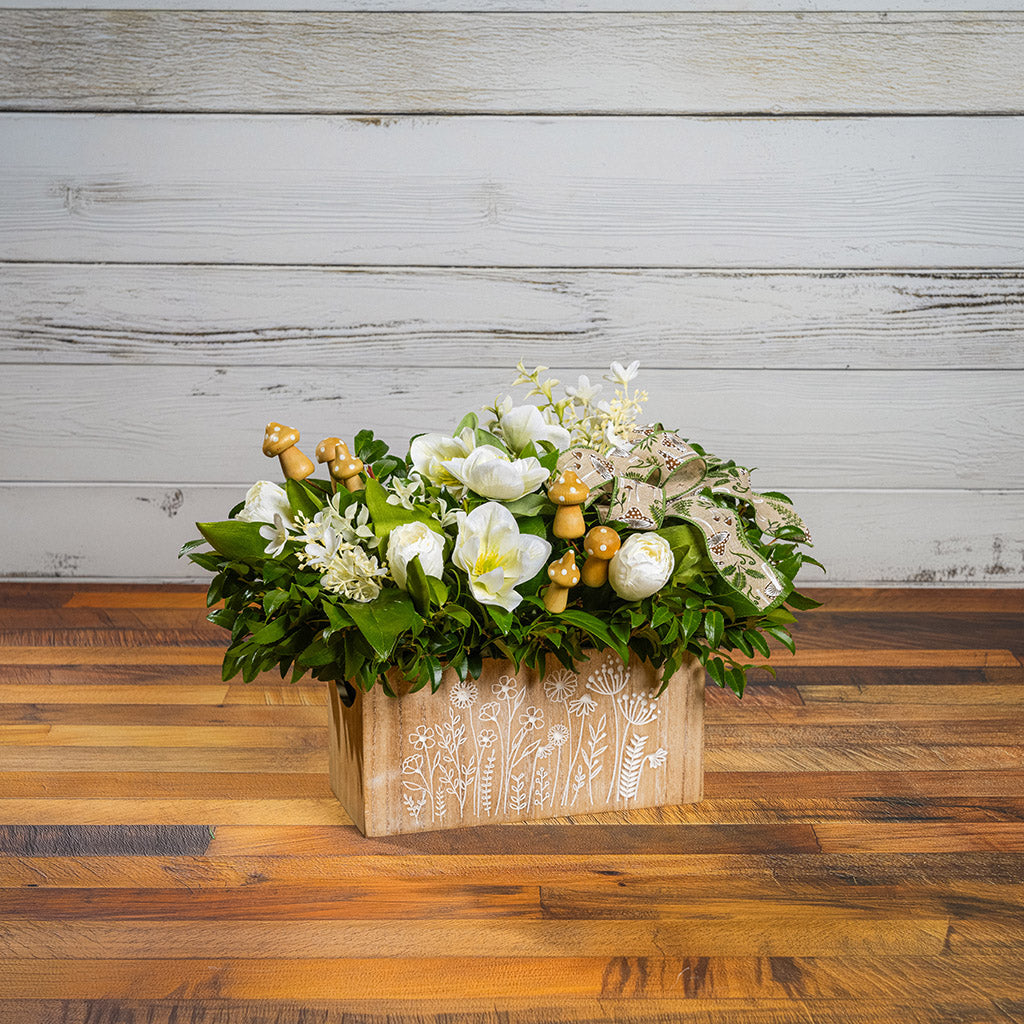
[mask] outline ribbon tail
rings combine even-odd
[[[772,567],[750,546],[744,535],[737,516],[729,509],[723,508],[702,497],[691,495],[675,497],[669,501],[669,513],[687,521],[699,528],[706,539],[709,556],[724,581],[748,600],[760,611],[767,610],[783,596],[785,589]]]
[[[782,527],[792,527],[799,531],[804,542],[811,543],[810,532],[802,519],[788,502],[776,497],[753,492],[749,485],[749,471],[738,467],[717,467],[706,479],[705,485],[710,487],[712,493],[725,493],[742,501],[753,507],[756,525],[763,531],[774,534]]]

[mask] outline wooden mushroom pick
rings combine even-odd
[[[296,446],[300,438],[299,432],[293,428],[271,421],[266,428],[262,451],[268,457],[278,456],[285,478],[300,481],[311,475],[315,469],[314,463],[301,452]]]
[[[335,459],[335,451],[337,447],[343,443],[340,438],[334,437],[329,437],[321,441],[316,448],[316,456],[318,464],[329,463]],[[337,482],[332,475],[332,491],[336,490],[337,486]]]
[[[560,613],[566,610],[568,591],[580,582],[580,571],[576,565],[574,552],[570,549],[559,559],[551,563],[548,568],[548,575],[552,582],[545,589],[543,595],[543,601],[547,610],[552,613]]]
[[[595,526],[585,535],[584,548],[588,557],[582,568],[582,581],[586,586],[595,588],[604,585],[608,579],[608,568],[609,562],[621,546],[621,540],[617,532],[609,526]]]
[[[357,457],[352,456],[346,444],[339,441],[336,446],[334,456],[328,464],[328,468],[334,481],[341,481],[348,490],[353,492],[365,486],[360,476],[364,469],[364,463]]]
[[[552,528],[555,536],[561,539],[574,539],[584,535],[585,529],[581,506],[588,498],[590,491],[589,487],[579,479],[575,471],[567,470],[560,474],[548,489],[549,498],[557,507]]]

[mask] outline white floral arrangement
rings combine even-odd
[[[570,670],[595,649],[646,658],[669,679],[689,653],[697,656],[715,682],[742,695],[752,657],[770,655],[769,638],[794,649],[787,627],[796,611],[816,606],[792,586],[803,562],[817,563],[801,550],[811,538],[785,494],[751,492],[748,470],[715,457],[659,425],[640,424],[647,393],[633,384],[640,365],[613,362],[602,384],[583,376],[568,386],[520,363],[512,388],[528,387],[525,403],[506,395],[479,413],[468,413],[451,432],[415,436],[402,457],[366,429],[356,433],[352,449],[338,437],[325,438],[315,450],[324,474],[298,449],[299,431],[272,421],[264,433],[263,454],[280,459],[285,485],[259,480],[223,522],[197,523],[202,537],[185,545],[181,553],[215,575],[209,588],[210,620],[231,631],[222,674],[250,680],[270,667],[365,689],[379,683],[392,693],[395,669],[411,688],[439,687],[444,671],[453,669],[462,683],[479,676],[483,657],[498,657],[543,673],[551,658]]]

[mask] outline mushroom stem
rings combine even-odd
[[[608,560],[590,556],[585,562],[581,570],[582,581],[587,587],[595,588],[603,586],[608,581]]]
[[[552,582],[545,588],[542,597],[546,609],[552,613],[565,612],[569,590],[580,582],[580,571],[576,565],[574,552],[570,549],[559,559],[549,564],[548,575]]]
[[[279,461],[285,478],[300,481],[310,476],[315,470],[315,464],[294,445],[279,454]]]
[[[560,613],[566,611],[569,588],[563,587],[554,582],[544,589],[543,600],[546,609],[552,613]]]

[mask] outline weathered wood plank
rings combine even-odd
[[[696,1005],[692,996],[639,998],[632,994],[639,976],[661,970],[657,958],[612,958],[605,969],[608,990],[628,993],[623,996],[590,997],[553,995],[502,997],[497,1010],[493,996],[430,1000],[387,999],[388,1024],[435,1024],[439,1016],[456,1014],[460,1024],[548,1024],[555,1019],[566,1024],[661,1024],[694,1016],[698,1004],[701,1024],[788,1024],[799,1016],[819,1024],[923,1024],[999,1024],[1016,1023],[1024,1006],[1017,1000],[997,998],[990,1001],[979,991],[939,1002],[923,997],[913,1004],[899,1000],[908,987],[893,982],[894,998],[865,1002],[863,997],[819,1000],[793,996],[782,999],[702,999]],[[20,1024],[162,1024],[178,1024],[186,1014],[190,1024],[225,1024],[239,1020],[249,1024],[305,1024],[312,1018],[319,1024],[348,1024],[375,1020],[364,999],[308,1000],[298,988],[299,997],[284,1000],[198,999],[133,1000],[120,997],[82,1000],[3,999],[0,1003],[0,1013],[10,1009]],[[802,975],[798,958],[773,958],[774,974],[784,989]],[[685,980],[695,972],[702,976],[713,964],[708,957],[686,961],[676,977],[682,993],[693,987]],[[420,960],[404,970],[419,971]],[[553,970],[562,962],[550,960]]]
[[[336,378],[319,367],[13,366],[5,368],[6,385],[21,396],[18,420],[9,426],[4,471],[6,481],[39,481],[42,465],[51,480],[88,482],[100,480],[230,482],[280,476],[279,467],[261,454],[263,426],[269,417],[297,426],[310,450],[326,432],[349,437],[367,425],[404,455],[411,436],[429,430],[452,431],[461,409],[479,408],[483,396],[507,395],[514,370],[461,369],[455,377],[450,368],[396,370],[384,379],[378,367],[349,367],[342,397]],[[662,370],[644,408],[645,418],[669,424],[711,452],[757,468],[753,486],[796,488],[1024,488],[1024,465],[1018,457],[1024,372],[780,370],[708,370]],[[181,507],[176,488],[159,498],[160,509],[170,519]],[[599,379],[602,368],[592,365],[565,371],[565,378],[574,382],[581,371]],[[746,402],[734,402],[736,392],[750,396]]]
[[[852,852],[877,853],[996,851],[1024,853],[1024,822],[950,823],[939,830],[924,823],[891,823],[882,828],[872,824],[823,822],[813,827],[825,853]],[[1020,933],[1024,939],[1024,927]]]
[[[200,856],[208,849],[212,831],[205,826],[193,825],[118,824],[114,825],[72,825],[62,824],[0,824],[0,855],[25,857],[67,857],[126,856]]]
[[[506,368],[518,361],[556,366],[603,365],[628,353],[648,370],[733,367],[749,369],[1019,369],[1024,367],[1020,338],[1024,336],[1024,274],[1013,271],[826,272],[440,268],[269,267],[0,263],[0,362],[17,363],[236,365],[264,364],[409,368],[465,367],[466,350],[474,350],[473,366]]]
[[[21,260],[492,265],[716,267],[1012,267],[1024,263],[1024,119],[1003,117],[771,119],[581,118],[477,117],[370,119],[301,116],[8,114],[0,117],[0,187],[8,202],[0,228],[0,259]]]
[[[344,13],[249,12],[244,15],[159,11],[124,13],[5,11],[0,17],[5,60],[0,64],[0,110],[201,112],[576,113],[638,114],[769,113],[936,113],[1021,112],[1024,75],[1019,57],[1024,19],[1015,14],[853,13],[792,14],[728,13],[688,16],[657,13],[597,14],[534,13],[496,18],[492,14]]]
[[[811,956],[862,955],[932,955],[942,951],[950,919],[942,914],[895,907],[890,911],[839,909],[754,917],[723,911],[660,921],[451,920],[377,921],[232,922],[230,927],[202,921],[0,921],[0,946],[11,956],[44,961],[89,956],[109,961],[217,957],[257,958],[271,953],[282,962],[312,957],[416,958],[429,948],[444,957],[534,956],[541,947],[548,956],[702,956],[727,955]],[[48,974],[43,963],[32,975],[38,986],[31,994],[88,997],[103,995],[98,976],[79,963],[67,962],[64,970]],[[25,991],[11,975],[0,965],[0,997]],[[142,988],[154,997],[168,992]]]

